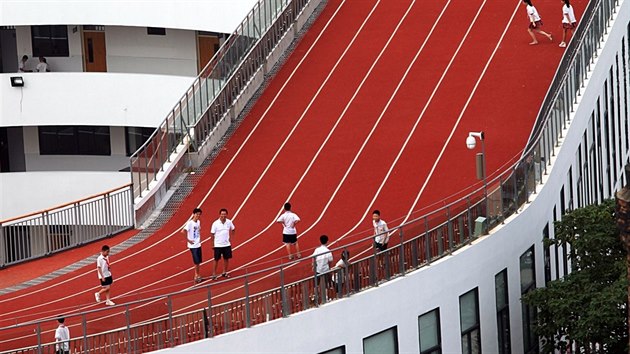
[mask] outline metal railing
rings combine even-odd
[[[373,246],[373,236],[347,241],[345,245],[331,249],[336,259],[342,251],[348,251],[354,257],[348,265],[323,275],[315,275],[310,258],[259,270],[249,269],[246,275],[188,290],[145,299],[106,309],[66,315],[66,323],[76,323],[69,349],[73,353],[107,352],[112,353],[137,353],[155,350],[214,336],[284,317],[375,286],[430,263],[468,244],[480,234],[504,222],[506,218],[517,213],[519,208],[526,203],[542,181],[555,148],[562,137],[561,132],[570,120],[573,105],[589,69],[605,29],[602,24],[610,19],[618,0],[599,0],[592,2],[582,20],[580,34],[569,46],[571,59],[563,64],[566,70],[557,73],[556,89],[549,91],[554,98],[546,101],[552,109],[542,109],[538,119],[539,123],[526,150],[517,156],[488,181],[487,188],[481,186],[461,197],[454,196],[445,201],[446,205],[391,230],[390,248],[383,252],[376,252]],[[41,339],[50,337],[50,331],[54,331],[54,318],[0,328],[0,339],[15,349],[10,353],[53,353],[55,344]],[[98,333],[104,322],[118,329]],[[479,229],[478,216],[483,216],[485,225]],[[37,345],[25,346],[27,341],[34,342],[36,337]]]
[[[106,237],[134,227],[133,198],[130,184],[105,192],[38,212],[5,220],[0,221],[0,268],[6,266],[41,257]]]
[[[165,171],[165,166],[182,149],[196,150],[203,145],[219,122],[230,113],[236,100],[256,73],[263,68],[266,59],[289,29],[300,13],[311,0],[259,0],[243,21],[211,59],[157,129],[148,139],[130,158],[131,183],[134,187],[134,198],[142,195],[143,191],[149,190],[150,184],[162,177],[158,174]],[[169,173],[181,173],[182,167]]]

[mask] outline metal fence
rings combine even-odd
[[[221,47],[201,72],[183,96],[152,135],[148,139],[130,158],[131,181],[134,186],[134,198],[141,196],[143,192],[149,189],[151,183],[163,177],[158,174],[167,171],[165,167],[181,149],[197,150],[208,138],[219,122],[234,110],[234,103],[256,73],[263,68],[267,57],[291,28],[300,13],[312,0],[259,0],[244,20]]]
[[[0,221],[0,268],[9,265],[41,257],[106,237],[131,228],[134,224],[133,201],[131,185],[126,185],[121,187],[93,196],[35,213],[6,220]]]
[[[580,24],[580,36],[570,43],[567,55],[571,60],[562,63],[565,69],[556,75],[561,78],[550,92],[554,99],[544,101],[552,108],[542,110],[538,119],[539,123],[527,149],[497,176],[488,181],[487,188],[480,188],[450,203],[446,206],[415,219],[390,231],[390,248],[383,252],[378,252],[372,247],[373,237],[367,236],[331,250],[335,256],[347,249],[354,257],[348,265],[322,275],[315,275],[309,258],[278,266],[250,272],[246,275],[181,292],[145,299],[110,308],[75,314],[66,316],[66,322],[77,324],[70,342],[70,353],[106,352],[111,353],[137,353],[150,351],[211,337],[284,317],[379,285],[394,277],[398,277],[443,257],[468,244],[479,235],[503,222],[527,202],[541,182],[564,127],[569,121],[573,104],[591,65],[600,41],[606,30],[605,25],[615,11],[617,0],[599,0],[591,3]],[[10,338],[14,340],[11,347],[22,348],[2,353],[53,353],[56,345],[46,340],[54,329],[54,318],[0,328],[0,340]],[[101,320],[118,329],[99,333]],[[36,341],[37,345],[27,346],[22,344]]]

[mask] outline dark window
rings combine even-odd
[[[39,146],[41,155],[102,155],[106,156],[111,155],[110,132],[109,127],[97,126],[41,126],[39,129]]]
[[[555,267],[555,279],[560,279],[559,260],[559,256],[558,247],[560,247],[556,244],[554,244]],[[555,223],[558,219],[556,212],[557,212],[556,208],[554,205],[553,216],[553,223],[555,226]],[[562,194],[564,191],[564,185],[562,188]],[[555,239],[555,234],[554,237]]]
[[[498,336],[499,354],[511,354],[510,326],[509,307],[507,268],[495,275],[495,288],[496,300]]]
[[[546,224],[543,230],[543,235],[544,257],[544,267],[545,285],[552,281],[551,277],[552,273],[551,270],[551,257],[550,246],[545,243],[549,240],[549,224]]]
[[[335,348],[319,353],[320,354],[344,354],[346,353],[345,346],[341,346],[336,348]]]
[[[460,320],[461,336],[462,354],[481,354],[480,324],[479,313],[478,291],[477,287],[465,294],[461,295],[459,300],[460,304]]]
[[[162,36],[166,35],[166,30],[165,28],[153,27],[147,27],[147,34],[150,35],[160,35]]]
[[[151,135],[155,132],[156,128],[136,127],[125,127],[126,143],[126,150],[127,156],[131,156],[135,152],[146,142]]]
[[[439,309],[437,308],[418,317],[419,337],[420,354],[441,354],[441,342],[440,319]]]
[[[624,104],[624,113],[625,131],[624,129],[625,135],[625,145],[626,151],[629,147],[630,143],[630,134],[629,119],[628,104]],[[623,74],[623,87],[625,102],[628,102],[629,99],[628,94],[628,83],[629,79],[628,76],[629,72],[628,71],[626,59],[622,58]],[[626,53],[626,45],[625,41],[622,41],[622,53]],[[630,47],[630,23],[628,29],[628,42]]]
[[[536,321],[536,313],[537,311],[535,307],[522,303],[523,327],[523,335],[524,351],[526,354],[533,353],[538,353],[538,338],[534,332],[534,325]],[[534,248],[533,246],[520,257],[521,292],[522,296],[536,288],[535,267],[535,259]]]
[[[31,26],[32,47],[33,51],[33,57],[37,57],[41,56],[48,57],[69,57],[69,52],[67,26],[63,25],[47,25],[43,26]]]

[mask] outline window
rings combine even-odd
[[[37,57],[41,56],[48,57],[69,57],[69,52],[67,26],[63,25],[47,25],[43,26],[31,26],[31,37],[32,41],[33,57]]]
[[[106,156],[111,155],[111,148],[109,127],[99,126],[41,126],[39,129],[39,146],[41,155],[102,155]]]
[[[345,348],[345,346],[342,346],[332,349],[319,353],[320,354],[344,354],[346,353]]]
[[[150,35],[160,35],[162,36],[166,35],[166,30],[165,28],[153,27],[147,27],[147,34]]]
[[[126,145],[126,150],[127,156],[131,156],[135,152],[144,144],[157,128],[133,127],[125,127]]]
[[[560,279],[559,260],[558,245],[554,243],[555,268],[555,279]],[[553,216],[553,223],[555,226],[555,222],[559,219],[558,218],[556,214],[556,208],[554,205]],[[564,185],[562,188],[562,195],[564,192]],[[555,234],[554,237],[555,239]]]
[[[420,354],[441,354],[441,340],[440,321],[439,308],[437,308],[418,317],[419,338]]]
[[[495,291],[496,299],[498,342],[499,354],[511,354],[510,326],[509,307],[507,272],[506,268],[495,276]]]
[[[534,332],[534,325],[536,321],[536,308],[522,303],[523,327],[523,334],[524,350],[525,354],[538,352],[538,339]],[[534,248],[533,246],[523,254],[520,258],[521,293],[523,295],[531,291],[536,288],[535,269],[535,259]]]
[[[385,353],[398,354],[398,349],[397,328],[393,327],[363,339],[363,350],[364,354],[380,354]]]
[[[460,296],[460,320],[461,334],[462,354],[481,354],[480,328],[478,294],[478,289],[476,288]]]
[[[551,254],[549,245],[544,244],[544,269],[545,285],[552,281],[551,277],[552,273],[551,268]],[[549,224],[547,223],[543,230],[543,244],[549,240]]]

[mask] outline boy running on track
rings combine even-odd
[[[202,213],[201,209],[195,208],[193,211],[191,219],[187,222],[185,226],[181,231],[182,233],[186,234],[187,238],[187,245],[191,252],[192,257],[194,266],[194,270],[195,274],[194,278],[194,282],[198,283],[202,281],[202,277],[200,275],[200,265],[202,262],[202,257],[200,233],[200,217]]]
[[[235,227],[231,220],[227,218],[228,212],[225,208],[220,210],[220,217],[212,224],[211,231],[212,237],[214,237],[214,258],[215,262],[212,279],[214,280],[218,277],[216,275],[218,268],[219,260],[223,257],[223,270],[222,277],[229,278],[228,270],[229,263],[229,259],[232,258],[232,252],[230,240],[230,237],[234,237],[235,231]]]
[[[292,260],[293,256],[291,252],[290,246],[292,243],[295,247],[296,252],[295,256],[300,259],[301,255],[299,249],[299,245],[297,241],[297,231],[295,227],[300,220],[300,219],[296,214],[291,211],[291,204],[287,202],[284,206],[285,212],[276,220],[283,225],[283,243],[284,243],[290,260]]]
[[[109,306],[115,305],[115,303],[110,300],[110,288],[113,281],[112,274],[110,268],[110,263],[109,259],[110,247],[106,245],[104,245],[101,250],[101,254],[98,256],[96,264],[97,264],[97,271],[101,286],[101,290],[95,293],[95,298],[97,303],[101,303],[101,295],[105,294],[106,298],[105,304]]]
[[[535,45],[538,44],[534,31],[544,35],[551,41],[553,41],[552,35],[541,30],[543,23],[539,14],[535,7],[532,4],[531,0],[522,0],[526,7],[527,13],[530,23],[528,28],[528,32],[532,38],[532,42],[528,43],[531,45]]]

